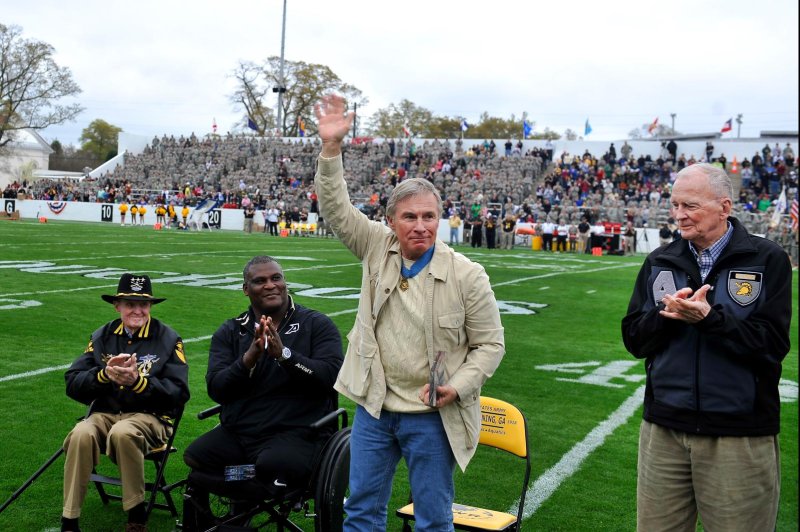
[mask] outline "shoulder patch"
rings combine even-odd
[[[762,273],[758,272],[739,271],[731,270],[728,275],[727,289],[730,296],[736,303],[742,306],[746,306],[754,302],[760,294],[762,283]]]
[[[661,302],[665,295],[672,295],[676,293],[677,289],[674,277],[673,272],[669,270],[666,270],[659,272],[654,281],[652,287],[652,291],[654,299],[654,304],[657,305]]]
[[[184,342],[178,341],[175,347],[175,352],[176,356],[180,359],[180,361],[186,364],[186,361],[183,343]]]

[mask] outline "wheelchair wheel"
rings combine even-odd
[[[180,529],[192,532],[213,529],[222,525],[245,527],[252,526],[252,517],[258,512],[254,511],[258,506],[258,500],[246,500],[212,492],[208,493],[208,507],[198,500],[196,503],[193,489],[188,487],[184,494],[184,500],[182,521]],[[194,472],[189,474],[197,477],[198,473]]]
[[[320,463],[315,486],[315,532],[338,532],[342,530],[344,518],[344,503],[348,494],[350,458],[350,428],[348,427],[335,433],[327,445]]]

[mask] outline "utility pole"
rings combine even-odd
[[[357,110],[357,102],[354,102],[353,107],[354,116],[353,125],[353,138],[357,138],[357,123],[358,119]]]
[[[285,40],[286,18],[286,10],[287,0],[283,0],[283,9],[281,43],[280,65],[279,80],[279,85],[272,89],[273,93],[278,93],[278,103],[277,116],[278,136],[283,137],[282,116],[282,109],[283,95],[286,91],[284,76],[284,58]]]
[[[670,113],[671,120],[671,124],[672,134],[675,135],[675,121],[676,113]]]
[[[522,115],[523,121],[523,139],[527,139],[526,130],[527,111],[523,111]],[[463,139],[463,134],[462,137]]]
[[[740,113],[741,114],[737,114],[736,120],[737,126],[737,138],[740,138],[740,132],[742,121],[742,116],[744,116]]]

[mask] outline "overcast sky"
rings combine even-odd
[[[718,132],[725,121],[742,113],[741,137],[753,137],[763,130],[798,131],[798,0],[606,0],[513,1],[465,0],[341,1],[287,0],[285,59],[328,65],[342,80],[362,90],[371,103],[359,113],[362,117],[405,98],[439,115],[462,116],[473,122],[484,112],[505,118],[527,112],[539,132],[546,127],[561,133],[568,127],[582,135],[587,118],[593,130],[586,140],[626,139],[628,131],[655,120],[668,125],[674,112],[676,130],[685,133]],[[100,117],[130,133],[145,135],[208,133],[215,118],[221,133],[230,130],[243,112],[228,103],[233,87],[231,74],[240,60],[258,61],[280,55],[283,0],[160,0],[2,1],[0,23],[22,27],[24,37],[46,41],[55,47],[57,64],[70,68],[83,92],[77,100],[87,109],[74,122],[43,131],[45,139],[77,144],[81,130]]]

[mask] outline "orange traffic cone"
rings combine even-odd
[[[739,169],[737,158],[734,156],[730,172],[734,174],[738,173]]]

